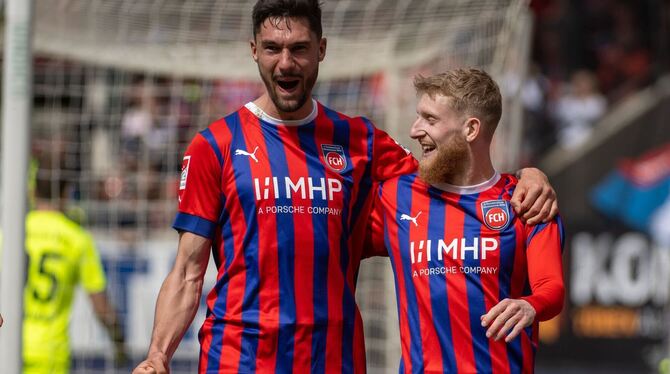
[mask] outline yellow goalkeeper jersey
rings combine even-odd
[[[25,316],[23,328],[24,359],[27,367],[35,363],[43,365],[51,363],[56,367],[63,365],[69,366],[70,354],[68,329],[75,288],[78,283],[89,293],[96,293],[105,290],[106,281],[102,265],[91,236],[82,228],[63,214],[55,211],[33,211],[28,213],[26,225],[26,250],[29,257],[26,286],[24,292],[24,304]]]

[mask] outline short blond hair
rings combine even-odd
[[[484,70],[473,68],[460,68],[447,71],[443,73],[425,77],[418,74],[414,79],[414,86],[418,95],[427,94],[434,99],[436,95],[442,95],[449,98],[451,109],[462,115],[474,116],[480,120],[485,127],[488,133],[492,136],[502,115],[502,100],[499,88],[495,81]]]

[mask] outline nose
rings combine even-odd
[[[295,61],[291,52],[288,48],[286,48],[282,50],[279,60],[278,65],[277,65],[280,71],[289,71],[293,69],[295,62]]]
[[[417,139],[421,137],[425,134],[425,132],[423,128],[423,122],[421,117],[419,116],[418,115],[416,119],[411,126],[409,136],[413,139]]]

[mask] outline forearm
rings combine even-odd
[[[201,277],[189,277],[185,271],[174,268],[163,283],[157,300],[151,344],[149,350],[149,354],[162,353],[170,360],[197,312],[201,295],[203,282]]]
[[[112,341],[117,345],[125,343],[125,338],[118,314],[117,314],[115,309],[110,302],[105,291],[97,293],[91,294],[89,296],[92,302],[94,310],[98,319],[103,325],[107,331]]]
[[[560,313],[563,307],[564,297],[564,288],[562,282],[554,281],[537,288],[537,291],[534,291],[532,295],[521,298],[527,301],[536,310],[536,319],[539,321],[543,321],[551,319]]]

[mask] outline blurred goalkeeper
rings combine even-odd
[[[124,365],[128,362],[124,346],[124,336],[116,313],[105,292],[106,280],[102,265],[91,236],[80,226],[66,217],[61,210],[62,196],[66,186],[64,182],[54,183],[49,179],[41,179],[38,173],[34,188],[36,209],[28,213],[26,225],[26,249],[29,259],[27,274],[27,282],[24,292],[24,306],[25,312],[23,330],[24,373],[68,373],[70,365],[69,322],[76,285],[80,283],[88,294],[97,317],[103,324],[113,342],[117,364]]]
[[[201,347],[198,373],[339,373],[366,372],[362,319],[355,301],[356,282],[375,183],[416,170],[416,159],[364,117],[350,117],[325,106],[311,97],[320,62],[326,57],[326,39],[322,37],[321,10],[317,0],[261,0],[254,5],[251,53],[266,89],[263,95],[196,134],[185,154],[179,186],[179,210],[173,226],[180,234],[176,261],[158,296],[152,339],[147,359],[135,369],[136,374],[169,372],[169,362],[198,308],[205,271],[211,252],[218,271],[217,281],[207,298],[207,316],[199,334]],[[537,199],[541,191],[551,191],[544,176],[530,173],[522,179],[528,196],[516,196],[529,208],[537,201],[536,214],[546,205],[545,216],[554,202],[552,192]]]

